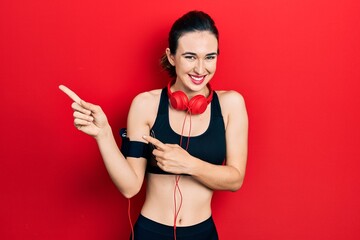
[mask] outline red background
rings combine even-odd
[[[317,0],[290,1],[286,0],[226,1],[157,1],[136,0],[126,2],[113,0],[97,1],[4,0],[0,4],[0,63],[1,93],[0,230],[0,239],[127,239],[130,230],[127,218],[127,201],[116,189],[106,172],[94,140],[78,132],[73,126],[69,99],[57,89],[59,84],[65,84],[77,92],[83,99],[102,105],[115,132],[126,124],[127,111],[133,97],[140,92],[164,86],[168,80],[166,74],[160,70],[158,61],[166,46],[167,33],[173,21],[187,11],[197,9],[206,11],[214,18],[220,30],[220,54],[217,74],[213,82],[214,89],[234,89],[242,93],[246,100],[250,122],[249,137],[249,154],[246,179],[242,189],[236,193],[216,192],[213,202],[214,215],[221,239],[327,239],[360,239],[360,126],[360,69],[360,2],[356,0],[333,1]],[[139,212],[144,195],[143,191],[132,200],[132,216],[134,221]]]

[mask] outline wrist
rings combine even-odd
[[[187,174],[191,175],[192,176],[196,176],[198,174],[199,168],[200,170],[202,166],[201,165],[202,161],[200,161],[196,158],[191,156],[191,157],[188,162],[189,162],[188,169]]]
[[[94,138],[95,138],[97,142],[104,140],[112,136],[112,130],[110,125],[108,124],[103,128],[99,132]]]

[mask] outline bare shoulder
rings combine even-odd
[[[156,117],[158,107],[160,99],[161,91],[161,89],[155,89],[157,90],[146,91],[148,92],[143,92],[134,97],[133,101],[132,101],[128,116],[129,120],[138,122],[138,121],[143,122],[144,122],[151,127],[152,123]]]
[[[218,94],[220,103],[222,108],[222,110],[228,111],[232,111],[234,109],[245,108],[245,101],[242,95],[238,92],[234,90],[224,91],[226,90],[215,91]]]
[[[151,108],[152,105],[157,105],[159,101],[161,92],[161,89],[155,89],[157,90],[153,90],[141,93],[136,96],[135,97],[132,102],[132,106],[140,108]]]
[[[242,95],[236,91],[232,90],[228,91],[222,91],[216,91],[217,95],[218,94],[221,110],[226,128],[227,130],[230,125],[232,126],[240,124],[246,124],[247,120],[247,112],[245,104],[245,101]]]

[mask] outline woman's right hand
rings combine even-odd
[[[71,106],[74,111],[73,115],[74,117],[74,124],[77,129],[97,139],[102,133],[106,131],[106,129],[110,127],[106,116],[104,112],[102,111],[101,107],[84,101],[75,93],[64,85],[60,85],[59,88],[69,97],[74,101]]]

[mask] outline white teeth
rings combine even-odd
[[[199,77],[191,76],[193,79],[197,81],[200,81],[205,77],[201,76],[203,77]]]

